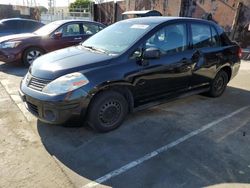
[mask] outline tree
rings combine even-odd
[[[84,9],[89,8],[89,4],[91,3],[91,0],[76,0],[75,2],[70,4],[69,11],[72,12],[82,12],[80,11],[84,8],[86,8]]]

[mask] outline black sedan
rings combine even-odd
[[[4,19],[0,20],[0,37],[8,35],[24,33],[29,33],[34,31],[38,29],[44,25],[44,24],[35,20],[18,18],[10,18],[8,19]]]
[[[155,105],[180,96],[207,92],[211,97],[220,97],[226,89],[227,83],[239,72],[241,49],[236,43],[230,41],[222,29],[213,22],[191,18],[165,17],[145,17],[126,20],[115,23],[91,37],[80,45],[56,51],[43,56],[35,60],[21,84],[20,94],[28,109],[32,113],[42,121],[50,123],[61,124],[72,118],[79,117],[96,129],[103,132],[112,130],[121,125],[127,114],[136,110]]]

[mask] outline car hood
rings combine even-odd
[[[0,37],[0,43],[5,41],[18,40],[22,40],[28,38],[34,37],[38,37],[39,36],[33,33],[26,33],[24,34],[19,34],[11,35]]]
[[[104,66],[109,63],[109,62],[113,57],[106,54],[91,51],[84,48],[79,45],[80,46],[75,46],[55,51],[42,56],[35,60],[31,66],[30,72],[33,76],[44,79],[52,80],[57,78],[63,75],[74,72],[83,72],[88,69],[93,68],[95,68],[99,66]]]

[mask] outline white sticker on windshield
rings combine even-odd
[[[139,29],[145,29],[149,27],[149,25],[137,24],[132,25],[130,28]]]

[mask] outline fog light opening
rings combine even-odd
[[[50,121],[55,121],[56,117],[54,112],[51,110],[44,110],[44,114],[45,118],[46,119]]]

